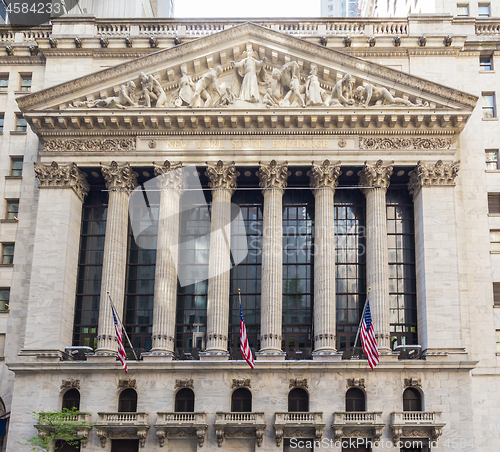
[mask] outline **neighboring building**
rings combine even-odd
[[[68,13],[73,14],[77,14],[82,11],[85,14],[91,14],[100,18],[126,18],[173,17],[174,9],[174,0],[129,0],[125,1],[121,0],[79,0],[79,4]]]
[[[498,104],[500,20],[439,15],[394,19],[261,20],[257,24],[223,20],[101,19],[85,15],[56,18],[51,25],[22,30],[0,29],[0,62],[0,198],[5,200],[0,227],[0,405],[1,452],[28,452],[27,439],[50,430],[43,418],[35,420],[31,414],[79,406],[84,424],[74,430],[87,452],[312,450],[294,447],[299,440],[383,439],[374,450],[433,452],[456,447],[475,452],[492,452],[500,442],[499,384],[500,362],[500,201]],[[375,371],[353,345],[367,295],[381,356]],[[142,361],[136,362],[129,347],[126,375],[116,357],[117,345],[108,292]],[[256,368],[252,371],[239,352],[238,288]],[[354,451],[346,444],[324,450]],[[178,161],[184,166],[188,179],[179,174]],[[243,220],[246,232],[236,226]]]
[[[358,17],[360,13],[358,6],[359,0],[321,0],[321,17]]]

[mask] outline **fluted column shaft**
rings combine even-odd
[[[282,293],[283,257],[282,206],[282,199],[286,185],[288,170],[287,164],[279,165],[274,160],[268,165],[261,164],[259,171],[260,185],[263,190],[264,200],[261,286],[261,346],[260,353],[266,355],[283,355],[282,348]]]
[[[393,169],[392,165],[384,165],[380,159],[375,165],[367,163],[360,173],[360,185],[367,188],[362,189],[366,198],[366,263],[367,285],[370,289],[369,298],[372,318],[379,351],[390,352],[390,326],[389,279],[386,202],[386,192],[389,185],[389,180]]]
[[[174,351],[177,292],[177,272],[178,258],[180,198],[185,187],[185,178],[181,163],[172,166],[168,161],[162,166],[155,166],[155,172],[161,192],[160,198],[157,247],[155,273],[154,304],[152,334],[152,347],[150,355],[172,355]]]
[[[103,166],[102,170],[109,193],[105,238],[99,313],[98,340],[97,354],[108,354],[117,352],[116,334],[111,307],[107,292],[109,292],[119,318],[123,320],[124,295],[126,279],[127,253],[128,225],[128,205],[130,192],[137,185],[136,177],[128,164],[120,167],[113,161],[110,166]]]
[[[209,263],[209,273],[207,307],[207,338],[206,355],[227,355],[229,312],[230,275],[231,263],[230,259],[231,219],[231,197],[236,185],[236,171],[234,163],[225,165],[220,161],[215,164],[207,163],[207,173],[212,191],[211,226]]]

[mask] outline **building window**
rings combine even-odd
[[[20,177],[22,176],[23,162],[23,157],[11,157],[11,171],[10,176],[15,177]]]
[[[65,392],[63,396],[62,405],[62,409],[72,410],[74,409],[79,410],[80,406],[80,395],[79,391],[75,388],[72,388]]]
[[[422,411],[422,401],[420,392],[414,388],[407,388],[403,394],[403,411]]]
[[[31,92],[32,80],[32,75],[30,74],[21,74],[20,76],[21,78],[20,91],[25,92]]]
[[[288,412],[309,412],[309,397],[308,392],[301,388],[294,388],[289,392],[288,397]]]
[[[496,330],[496,353],[499,354],[500,354],[500,330]]]
[[[252,393],[248,389],[244,388],[238,388],[232,393],[231,400],[231,412],[252,412]]]
[[[457,7],[457,16],[461,17],[465,17],[469,16],[469,4],[458,4]]]
[[[124,390],[120,393],[119,398],[118,412],[137,412],[137,393],[133,388],[129,388]]]
[[[488,210],[489,214],[500,214],[500,193],[488,193]]]
[[[487,55],[483,56],[480,56],[480,70],[483,71],[492,71],[493,67],[493,59],[492,55]]]
[[[4,127],[4,113],[0,113],[0,133],[3,133]]]
[[[478,17],[486,18],[490,17],[491,14],[490,9],[490,4],[488,3],[480,3],[478,6]]]
[[[14,244],[4,244],[6,243],[2,244],[2,264],[6,265],[10,265],[13,264],[14,250]]]
[[[192,389],[188,388],[182,388],[176,393],[175,400],[175,412],[194,412],[195,395]]]
[[[490,235],[491,251],[494,252],[500,252],[500,230],[490,230]]]
[[[0,290],[0,311],[9,310],[10,288],[3,288],[1,289]]]
[[[494,93],[482,93],[482,103],[483,119],[488,119],[497,117],[496,116],[495,101],[495,97]]]
[[[7,200],[6,219],[11,220],[18,220],[19,204],[19,200],[17,199],[15,200]]]
[[[16,113],[16,131],[19,132],[26,132],[27,130],[27,122],[25,118],[24,117],[23,118],[21,113]]]
[[[494,306],[496,307],[500,307],[500,282],[494,282],[493,284],[493,288]]]
[[[498,168],[498,150],[492,149],[488,150],[486,150],[486,170],[497,170]]]
[[[5,356],[5,334],[0,334],[0,358],[4,358]]]
[[[346,393],[345,399],[346,401],[346,412],[362,412],[366,411],[366,407],[365,394],[361,389],[357,388],[350,388]]]
[[[0,92],[4,92],[8,90],[9,78],[9,74],[0,74]]]

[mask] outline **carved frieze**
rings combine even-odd
[[[333,188],[337,187],[338,183],[338,178],[341,174],[341,166],[340,162],[333,164],[328,160],[326,160],[321,163],[313,162],[311,171],[310,175],[311,183],[311,187],[316,188]]]
[[[76,389],[80,390],[80,380],[78,379],[65,379],[67,380],[62,380],[61,388],[59,389]]]
[[[157,177],[157,181],[159,188],[164,189],[168,189],[172,190],[183,191],[186,187],[186,174],[184,170],[181,162],[176,163],[172,163],[166,160],[163,165],[154,164],[154,173]]]
[[[290,379],[289,382],[289,387],[290,389],[298,387],[307,389],[308,387],[308,380],[306,379]]]
[[[112,161],[110,165],[102,165],[101,170],[106,182],[106,186],[108,190],[117,190],[121,189],[128,190],[134,190],[137,186],[137,179],[136,175],[128,163],[119,166],[116,161]]]
[[[347,388],[355,387],[359,387],[364,388],[365,386],[365,379],[363,378],[348,378],[347,381]]]
[[[421,379],[419,378],[405,378],[404,381],[404,386],[405,388],[412,387],[421,387]]]
[[[425,164],[419,161],[415,169],[410,172],[410,180],[408,184],[409,190],[412,195],[416,194],[422,186],[455,186],[455,180],[459,170],[460,162],[456,161],[450,164],[445,164],[440,160],[438,160],[435,165],[430,164]]]
[[[120,379],[118,383],[118,389],[130,388],[137,389],[137,384],[135,379]]]
[[[175,384],[175,389],[184,388],[189,388],[194,389],[194,380],[192,379],[184,378],[182,379],[176,379]]]
[[[365,150],[405,149],[449,149],[451,146],[451,138],[428,138],[420,137],[398,138],[385,137],[375,138],[369,138],[359,137],[359,145],[360,149]]]
[[[378,160],[374,165],[366,161],[362,170],[358,174],[360,178],[359,186],[363,187],[388,188],[391,175],[393,171],[393,164],[384,165],[383,160]]]
[[[209,187],[214,190],[219,189],[228,189],[232,191],[236,188],[236,183],[237,173],[236,168],[234,162],[228,164],[224,164],[220,159],[217,163],[210,162],[206,162],[207,166],[205,175],[209,178]]]
[[[251,387],[251,380],[249,379],[233,379],[232,382],[232,389],[242,387],[250,389]]]
[[[50,165],[35,163],[34,165],[34,169],[36,176],[39,180],[39,187],[42,188],[52,187],[73,188],[73,189],[82,201],[85,197],[89,190],[89,185],[86,180],[86,174],[79,170],[79,169],[75,163],[67,165],[60,165],[55,161]]]
[[[259,186],[264,189],[285,189],[287,185],[288,171],[288,163],[279,164],[273,159],[269,164],[265,164],[259,161],[259,180],[260,178]]]
[[[87,139],[83,140],[71,139],[48,139],[44,140],[44,151],[51,152],[127,152],[134,151],[136,147],[136,143],[135,139],[128,138],[126,139]]]

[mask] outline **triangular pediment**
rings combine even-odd
[[[478,97],[359,58],[247,22],[216,34],[160,51],[20,98],[18,103],[34,130],[41,135],[58,128],[70,131],[82,128],[99,130],[140,129],[168,133],[175,129],[191,129],[199,132],[207,128],[240,128],[244,130],[287,128],[354,128],[358,127],[417,128],[437,126],[452,132],[463,128],[477,101]]]

